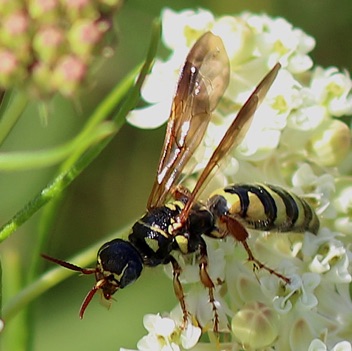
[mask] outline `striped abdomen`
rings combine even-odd
[[[215,215],[226,214],[223,212],[243,220],[248,227],[261,230],[294,231],[298,232],[309,231],[315,234],[319,231],[319,220],[316,214],[309,204],[303,199],[292,193],[287,191],[281,187],[267,184],[237,184],[228,186],[213,193],[209,200],[210,208]]]

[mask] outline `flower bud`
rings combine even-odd
[[[7,0],[0,0],[0,14],[1,18],[5,18],[3,17],[6,16],[14,12],[23,8],[23,5],[21,1]]]
[[[108,9],[109,7],[110,11],[112,9],[117,9],[121,7],[123,3],[123,0],[98,0],[99,5],[104,9],[102,10]]]
[[[17,58],[14,53],[9,50],[4,49],[0,49],[0,85],[5,88],[7,88],[15,84],[19,80],[23,80],[26,75],[26,69]]]
[[[86,57],[90,55],[97,47],[97,43],[101,40],[103,34],[109,29],[109,25],[104,25],[104,22],[93,21],[89,19],[81,20],[75,22],[70,30],[68,34],[68,39],[71,46],[72,52],[79,56]]]
[[[314,136],[310,141],[308,148],[311,153],[318,159],[318,163],[324,166],[335,166],[339,164],[346,156],[349,150],[351,142],[351,136],[349,128],[346,124],[339,120],[333,119],[325,123],[325,127],[321,129]]]
[[[39,59],[45,62],[49,63],[53,63],[64,51],[64,46],[65,40],[63,31],[59,28],[55,26],[46,26],[39,29],[35,35],[33,39],[33,48],[36,55]]]
[[[71,96],[79,86],[85,76],[87,68],[85,63],[79,58],[73,55],[68,55],[61,58],[55,68],[53,77],[55,86],[63,95],[67,96]]]
[[[94,20],[94,19],[98,18],[98,14],[95,7],[95,1],[87,0],[61,0],[62,4],[65,10],[67,15],[71,20],[73,22],[74,22],[81,18],[86,18]]]
[[[2,23],[0,33],[1,46],[4,46],[11,50],[20,52],[30,45],[29,32],[29,19],[27,15],[24,10],[19,10],[12,13],[1,19]]]
[[[49,64],[42,62],[37,62],[32,68],[32,84],[29,89],[29,92],[31,96],[39,98],[43,96],[49,96],[54,93],[55,88],[53,83],[53,79],[52,68]]]
[[[53,23],[60,18],[60,0],[48,0],[44,1],[40,0],[28,0],[28,11],[30,16],[33,20],[37,20],[42,23]]]
[[[272,344],[278,336],[278,317],[274,310],[262,303],[258,302],[249,302],[241,310],[236,313],[232,320],[232,331],[236,339],[242,344],[244,348],[255,349],[259,349],[264,348]]]

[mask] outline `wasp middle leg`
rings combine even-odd
[[[184,293],[182,285],[179,279],[180,273],[181,275],[182,270],[179,264],[173,256],[170,256],[169,258],[173,268],[173,283],[174,291],[176,296],[179,301],[183,314],[183,327],[186,327],[189,313],[186,306]]]
[[[217,311],[216,302],[214,295],[214,288],[215,288],[214,284],[209,275],[207,270],[208,262],[208,258],[206,252],[202,252],[200,259],[199,266],[200,271],[199,271],[202,284],[208,289],[209,297],[209,302],[211,303],[214,316],[214,327],[213,329],[215,333],[218,333],[219,329],[219,316]]]

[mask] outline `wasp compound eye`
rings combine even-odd
[[[104,279],[105,283],[102,287],[103,291],[111,295],[118,289],[126,286],[132,283],[140,276],[143,266],[143,261],[139,253],[132,244],[121,239],[115,239],[103,245],[98,252],[98,258],[96,275],[97,281]],[[109,284],[113,285],[109,290]]]

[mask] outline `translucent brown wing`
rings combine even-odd
[[[165,138],[156,178],[147,205],[148,209],[164,204],[172,186],[176,184],[182,171],[203,138],[209,122],[211,114],[228,85],[229,79],[229,60],[221,39],[208,31],[195,43],[188,55],[181,73],[167,126]]]
[[[197,196],[206,182],[209,176],[212,172],[219,164],[220,160],[224,158],[230,149],[234,148],[239,145],[244,138],[249,128],[256,110],[264,98],[275,79],[281,66],[278,62],[267,75],[262,80],[247,100],[228,129],[217,147],[213,153],[206,166],[200,175],[195,186],[188,199],[179,219],[181,223],[185,223],[191,208]]]

